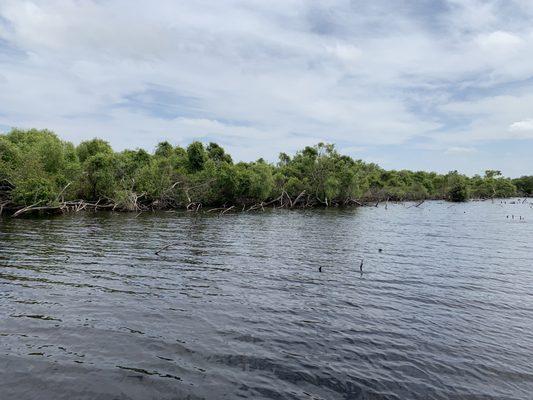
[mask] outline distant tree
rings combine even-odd
[[[514,179],[513,182],[520,194],[527,196],[532,196],[533,194],[533,175],[529,176],[523,176],[519,178]]]
[[[290,156],[289,156],[285,153],[283,152],[279,154],[279,166],[285,166],[289,164],[291,160]]]
[[[184,207],[194,205],[225,207],[233,206],[262,206],[262,202],[279,205],[333,205],[352,204],[356,201],[397,200],[412,200],[429,198],[465,201],[471,197],[482,198],[507,197],[517,195],[533,195],[533,176],[526,176],[512,180],[502,176],[499,170],[486,170],[483,176],[476,175],[471,178],[454,171],[444,175],[431,172],[400,170],[385,170],[376,165],[339,154],[334,145],[322,143],[304,148],[292,156],[281,152],[278,164],[273,165],[261,158],[254,162],[233,163],[231,157],[217,143],[210,143],[206,148],[200,141],[193,142],[186,148],[174,147],[166,141],[158,144],[153,155],[142,149],[114,152],[106,141],[99,139],[86,140],[76,147],[47,130],[28,130],[14,129],[6,134],[0,134],[0,207],[16,209],[33,204],[52,204],[80,199],[107,203],[118,209],[128,210]]]
[[[111,147],[108,142],[100,139],[94,138],[94,139],[82,142],[78,146],[76,150],[79,158],[80,162],[84,162],[90,157],[95,155],[99,153],[108,154],[113,154],[113,151]]]
[[[469,198],[469,190],[466,177],[460,174],[456,171],[451,171],[447,176],[448,185],[448,189],[447,194],[448,200],[455,202],[466,202]]]
[[[160,142],[157,146],[155,151],[155,155],[159,157],[166,157],[166,158],[170,157],[174,154],[174,150],[173,146],[167,141],[163,141],[165,142]]]
[[[84,174],[86,178],[86,183],[83,187],[83,191],[84,197],[90,200],[97,200],[101,198],[112,198],[118,185],[115,179],[116,163],[116,159],[113,154],[108,154],[101,152],[99,152],[87,158],[84,164]]]
[[[485,178],[488,179],[492,179],[494,178],[502,175],[500,170],[486,170],[485,173]]]
[[[225,153],[224,149],[222,147],[215,143],[211,142],[206,148],[208,157],[216,162],[226,162],[230,164],[232,163],[232,159],[230,155]]]
[[[187,152],[189,168],[191,172],[195,172],[200,171],[203,169],[207,157],[205,149],[202,143],[197,141],[193,141],[187,148]]]
[[[12,180],[12,175],[16,169],[20,168],[20,164],[22,160],[19,148],[5,137],[0,135],[0,180]]]

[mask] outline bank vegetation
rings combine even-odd
[[[373,163],[369,163],[340,154],[333,145],[320,143],[312,147],[307,147],[293,155],[281,153],[277,162],[273,164],[260,159],[254,162],[234,162],[221,146],[215,143],[204,144],[196,141],[184,148],[165,142],[159,143],[153,153],[140,149],[115,152],[107,142],[101,139],[92,139],[75,146],[47,130],[27,130],[13,129],[9,133],[0,135],[0,212],[7,212],[16,216],[32,211],[58,212],[88,210],[107,210],[138,211],[162,209],[178,209],[219,212],[263,210],[267,207],[299,208],[308,207],[327,207],[372,204],[379,202],[436,199],[455,201],[465,201],[471,198],[485,199],[532,195],[533,189],[533,176],[526,176],[513,180],[503,177],[499,171],[489,170],[482,176],[469,177],[454,171],[444,174],[420,171],[386,170]]]

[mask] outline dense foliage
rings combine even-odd
[[[516,187],[518,191],[519,194],[525,196],[533,196],[533,176],[522,176],[522,177],[514,179],[512,182]]]
[[[0,137],[0,207],[15,209],[30,205],[54,205],[81,200],[88,202],[111,205],[116,209],[130,210],[168,208],[228,207],[232,206],[247,207],[274,203],[288,207],[321,205],[328,206],[380,200],[418,200],[430,198],[464,201],[470,198],[490,198],[532,194],[533,176],[527,176],[513,180],[502,177],[499,171],[487,170],[483,176],[468,177],[455,171],[444,175],[431,172],[387,171],[372,163],[367,163],[339,154],[333,145],[321,143],[313,147],[307,147],[293,156],[282,153],[276,166],[261,159],[250,163],[235,163],[222,147],[212,142],[206,146],[200,142],[193,142],[185,149],[162,141],[151,155],[143,149],[114,152],[108,143],[100,139],[86,141],[77,146],[61,140],[52,132],[45,130],[14,130]]]

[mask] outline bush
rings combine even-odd
[[[95,138],[91,140],[82,142],[76,149],[80,162],[84,162],[90,157],[100,153],[109,155],[114,153],[111,147],[108,142],[100,139]]]
[[[196,172],[202,170],[207,157],[203,144],[197,141],[191,143],[187,148],[187,152],[189,168],[191,172]]]
[[[42,204],[40,203],[48,204],[54,201],[57,195],[57,191],[52,182],[44,178],[30,178],[24,180],[18,181],[16,187],[12,190],[13,201],[17,204],[23,205]]]
[[[112,198],[117,188],[117,185],[115,179],[115,171],[116,161],[113,154],[98,153],[95,155],[91,156],[85,161],[83,170],[86,180],[82,187],[81,191],[84,198],[91,200],[97,200],[101,198]]]
[[[230,156],[217,143],[211,143],[206,147],[196,140],[186,148],[174,147],[168,142],[159,142],[153,154],[140,149],[115,153],[106,141],[99,139],[86,140],[76,147],[60,139],[52,132],[45,130],[14,130],[0,137],[0,176],[2,205],[23,206],[38,202],[51,203],[61,194],[61,200],[81,199],[94,201],[103,199],[124,209],[134,209],[141,204],[145,208],[184,207],[191,203],[207,206],[236,205],[247,205],[278,198],[284,190],[292,200],[305,190],[305,203],[335,205],[349,203],[353,200],[398,200],[435,198],[466,202],[471,195],[479,197],[514,196],[518,187],[521,194],[531,195],[533,190],[533,177],[526,176],[513,180],[502,177],[500,171],[490,170],[470,178],[453,171],[445,175],[421,171],[395,170],[385,171],[377,165],[339,154],[333,145],[320,143],[315,146],[307,146],[293,156],[281,153],[277,165],[270,164],[261,159],[254,162],[240,162],[234,165]],[[291,204],[285,196],[283,203]]]
[[[468,200],[469,198],[469,193],[468,188],[465,182],[456,182],[450,186],[448,193],[448,198],[450,201],[457,202],[464,202]]]

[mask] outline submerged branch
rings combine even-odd
[[[406,208],[410,208],[415,207],[417,208],[425,202],[425,199],[422,200],[418,203],[417,204],[406,207]]]
[[[42,203],[43,202],[42,200],[34,204],[23,208],[15,212],[12,216],[15,218],[33,209],[38,205]]]
[[[171,247],[180,243],[182,242],[174,242],[172,243],[171,243],[162,247],[157,250],[156,249],[155,255],[159,255],[160,253],[161,252]]]

